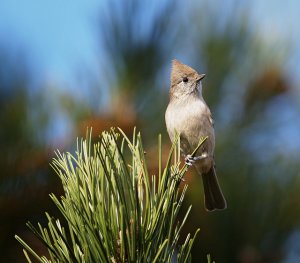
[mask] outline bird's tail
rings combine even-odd
[[[227,206],[226,201],[219,185],[214,166],[207,172],[209,173],[202,174],[205,198],[205,206],[208,211],[212,211],[218,209],[218,210],[222,210],[226,208]]]

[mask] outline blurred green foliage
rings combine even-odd
[[[168,80],[170,61],[175,57],[208,75],[204,81],[204,96],[214,115],[216,134],[216,155],[217,171],[228,202],[228,210],[218,213],[206,213],[203,208],[202,188],[200,178],[188,176],[191,186],[187,194],[188,203],[193,203],[192,213],[184,231],[191,232],[200,225],[201,231],[193,252],[193,262],[205,261],[208,252],[216,262],[282,262],[291,248],[286,247],[287,241],[300,225],[300,211],[298,207],[300,183],[298,178],[299,170],[299,146],[299,139],[294,132],[298,125],[295,116],[299,116],[299,110],[293,98],[297,93],[288,79],[285,66],[289,57],[288,42],[260,33],[251,25],[251,4],[243,5],[234,1],[220,6],[206,1],[189,5],[184,2],[164,0],[158,4],[131,0],[126,2],[108,1],[100,12],[97,27],[99,46],[105,55],[99,58],[100,67],[98,73],[100,82],[90,79],[91,87],[102,90],[106,84],[109,95],[107,112],[97,112],[88,108],[96,105],[87,105],[70,94],[57,95],[55,107],[50,103],[42,88],[37,92],[32,92],[30,82],[35,76],[25,70],[31,66],[4,56],[6,49],[1,54],[0,75],[0,118],[1,122],[0,137],[1,148],[0,169],[1,208],[5,215],[1,220],[1,246],[5,252],[3,256],[17,262],[16,256],[11,256],[17,245],[10,242],[4,242],[6,238],[23,229],[23,218],[30,219],[36,217],[37,211],[30,214],[26,199],[39,189],[43,189],[35,205],[38,211],[44,211],[49,204],[45,201],[48,193],[56,190],[50,186],[53,180],[48,171],[47,136],[47,132],[53,123],[50,110],[59,105],[74,127],[87,125],[99,126],[99,130],[128,121],[137,125],[144,135],[150,156],[152,141],[156,139],[157,132],[163,132],[163,141],[168,142],[164,122],[164,112],[167,104]],[[21,191],[22,182],[26,182],[30,187],[28,191]],[[6,196],[13,196],[16,205],[12,206]],[[39,166],[36,156],[45,156]],[[19,165],[25,160],[29,170]],[[79,130],[73,129],[77,137]]]

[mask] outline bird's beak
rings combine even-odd
[[[199,74],[199,81],[203,79],[206,75],[205,74],[201,74],[200,76]]]

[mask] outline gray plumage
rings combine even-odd
[[[193,69],[174,59],[171,76],[170,101],[166,111],[165,117],[167,129],[171,140],[174,140],[176,133],[180,134],[182,152],[186,155],[191,154],[197,146],[201,138],[208,136],[208,138],[196,153],[196,156],[206,155],[208,157],[194,162],[194,165],[197,171],[201,176],[203,180],[205,199],[205,206],[208,211],[212,211],[216,209],[226,209],[226,202],[219,185],[216,174],[214,160],[215,137],[213,125],[213,120],[209,109],[202,96],[202,87],[201,80],[205,75],[200,75]]]

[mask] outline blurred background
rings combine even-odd
[[[119,126],[129,135],[135,125],[142,132],[149,158],[150,170],[156,173],[157,166],[156,145],[158,133],[162,133],[166,155],[170,144],[164,122],[164,114],[168,101],[169,76],[172,58],[176,58],[207,75],[204,81],[204,96],[213,113],[216,133],[216,159],[218,175],[228,203],[228,209],[222,212],[208,213],[204,210],[201,179],[189,173],[186,179],[190,186],[184,205],[193,204],[192,213],[185,227],[185,232],[193,232],[200,226],[201,231],[193,251],[193,262],[206,262],[206,254],[211,254],[213,260],[224,263],[281,262],[287,263],[300,262],[300,119],[300,65],[300,42],[299,19],[300,2],[296,0],[278,1],[265,0],[241,1],[228,0],[200,1],[182,1],[160,0],[146,1],[132,0],[124,1],[108,0],[73,1],[1,0],[0,5],[0,248],[0,262],[25,262],[21,247],[13,237],[16,233],[42,251],[42,247],[27,229],[25,224],[27,220],[45,223],[44,211],[57,216],[57,211],[49,199],[49,193],[62,194],[59,181],[49,166],[55,149],[72,151],[77,137],[85,136],[86,128],[92,126],[95,137],[102,131],[112,126]]]

